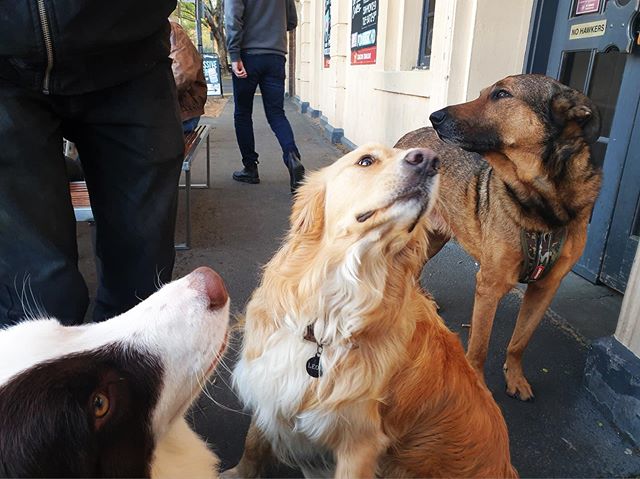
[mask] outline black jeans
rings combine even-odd
[[[155,291],[158,281],[170,281],[175,258],[174,234],[177,205],[177,189],[183,152],[183,138],[174,81],[169,63],[162,62],[144,74],[126,83],[100,91],[70,96],[49,96],[0,81],[0,326],[16,323],[31,311],[40,311],[58,319],[66,326],[83,322],[88,304],[87,287],[77,267],[76,227],[62,147],[63,136],[76,144],[85,174],[95,219],[98,286],[94,320],[102,320],[125,311]]]
[[[234,102],[235,106],[234,119],[236,137],[242,156],[242,161],[244,165],[250,168],[255,166],[258,161],[258,155],[255,150],[255,142],[253,129],[252,114],[256,89],[259,84],[266,116],[271,128],[276,136],[283,152],[283,158],[289,153],[293,151],[299,154],[290,124],[285,115],[284,108],[285,56],[276,54],[258,54],[252,55],[242,54],[242,60],[248,76],[244,78],[238,78],[233,74]]]

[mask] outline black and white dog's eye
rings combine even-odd
[[[101,393],[97,393],[93,398],[93,405],[94,413],[95,417],[100,418],[104,417],[110,409],[110,404],[109,399],[106,395]]]
[[[493,93],[494,98],[498,99],[503,98],[511,98],[512,96],[509,92],[503,89],[500,89]]]
[[[370,166],[374,163],[374,159],[372,157],[368,156],[364,156],[359,160],[357,164],[360,166],[366,167]]]

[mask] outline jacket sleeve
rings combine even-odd
[[[225,14],[225,24],[227,43],[227,49],[232,62],[240,60],[241,54],[241,48],[243,36],[245,0],[224,0]]]
[[[170,38],[171,44],[170,58],[172,59],[172,69],[178,92],[186,91],[196,80],[200,69],[202,69],[202,58],[184,30],[180,25],[172,23],[171,34]]]
[[[295,4],[295,0],[287,0],[287,31],[291,31],[295,29],[298,23],[297,12]]]

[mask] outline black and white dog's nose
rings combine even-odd
[[[440,161],[436,153],[432,150],[424,148],[410,150],[405,156],[404,161],[409,166],[421,171],[426,171],[427,176],[433,176],[437,173],[440,163]]]

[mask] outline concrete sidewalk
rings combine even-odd
[[[513,463],[523,477],[630,477],[640,475],[640,452],[627,443],[592,404],[582,384],[584,362],[590,339],[612,333],[620,303],[619,296],[605,288],[594,287],[576,277],[571,277],[554,304],[554,310],[541,325],[531,343],[525,361],[526,373],[536,392],[535,403],[522,403],[505,396],[501,366],[520,302],[520,295],[514,291],[504,299],[497,313],[486,370],[488,384],[503,411],[509,427]],[[212,134],[212,189],[193,191],[193,246],[191,250],[178,253],[175,276],[181,276],[202,265],[212,266],[224,277],[230,293],[234,312],[241,312],[258,281],[261,269],[278,247],[286,229],[291,203],[287,174],[278,144],[268,125],[258,95],[254,110],[254,123],[262,183],[258,185],[239,184],[231,179],[232,172],[241,167],[233,126],[233,103],[227,104],[221,116],[208,122],[215,128]],[[214,400],[203,396],[190,413],[195,429],[209,441],[220,456],[224,468],[232,466],[239,460],[249,419],[229,387],[229,372],[221,367],[215,383],[208,389]],[[467,331],[461,325],[470,321],[473,300],[476,265],[452,242],[424,269],[422,282],[437,298],[448,325],[466,342]],[[286,102],[286,109],[307,169],[316,169],[337,159],[343,153],[323,138],[321,129],[310,119],[299,114],[292,103]],[[81,265],[91,290],[95,290],[95,277],[91,255],[88,227],[80,225]],[[203,176],[204,156],[204,151],[195,163],[194,182]],[[609,319],[597,324],[590,312],[597,305]],[[281,468],[272,473],[276,476],[296,474]],[[234,354],[231,350],[226,365],[232,367]]]

